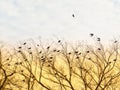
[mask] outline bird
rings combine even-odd
[[[49,49],[51,47],[49,46],[46,48]]]
[[[20,52],[22,51],[18,50],[19,53],[22,53]]]
[[[98,50],[101,50],[101,48],[98,48]]]
[[[118,60],[116,59],[112,60],[114,61]]]
[[[91,51],[86,51],[86,53],[89,53]]]
[[[23,45],[26,45],[26,42],[24,42]]]
[[[114,43],[115,43],[119,42],[115,40]]]
[[[102,39],[98,38],[97,37],[97,41],[100,41]]]
[[[32,54],[32,52],[29,52],[29,54]]]
[[[58,40],[58,43],[62,42],[60,41],[62,40]]]
[[[22,46],[18,47],[20,49],[23,47],[20,47]]]
[[[75,51],[76,55],[78,52],[79,51]]]
[[[30,49],[31,49],[31,47],[27,48]]]
[[[92,33],[90,33],[91,38],[93,36],[95,35]]]
[[[39,44],[36,45],[39,46]]]
[[[72,17],[75,17],[74,13],[73,15],[72,13]]]

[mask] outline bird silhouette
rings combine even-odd
[[[74,13],[73,15],[72,13],[72,17],[75,17]]]
[[[62,40],[58,40],[58,43],[62,42],[60,41]]]
[[[26,45],[26,42],[24,42],[23,45]]]
[[[115,40],[114,43],[115,43],[119,42]]]
[[[102,39],[98,38],[97,37],[97,41],[100,41]]]
[[[51,47],[49,46],[46,48],[49,49]]]
[[[90,33],[91,38],[93,36],[95,35],[92,33]]]

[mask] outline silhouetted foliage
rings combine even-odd
[[[120,75],[120,64],[119,66],[120,60],[119,61],[120,55],[120,50],[118,41],[116,41],[112,42],[117,44],[112,44],[112,46],[107,47],[102,44],[100,38],[96,37],[95,40],[95,45],[97,46],[84,44],[70,45],[70,44],[60,40],[55,41],[55,43],[45,45],[41,42],[40,41],[37,45],[34,41],[32,43],[26,42],[22,43],[22,47],[21,45],[17,46],[17,48],[13,48],[9,51],[10,50],[1,47],[0,50],[0,90],[118,90],[120,89],[119,85]],[[92,32],[90,35],[91,37],[95,36]]]

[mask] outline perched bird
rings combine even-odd
[[[62,42],[60,41],[62,40],[58,40],[58,43]]]
[[[77,54],[79,52],[77,51],[73,52]]]
[[[24,60],[27,61],[27,59]]]
[[[39,46],[39,44],[36,45]]]
[[[32,52],[29,52],[29,54],[32,54]]]
[[[119,42],[115,40],[114,43],[115,43]]]
[[[20,63],[16,62],[15,64],[18,65]]]
[[[22,62],[18,63],[21,65],[22,65]]]
[[[88,58],[88,60],[91,60],[91,58]]]
[[[23,72],[23,70],[20,71]]]
[[[22,51],[18,50],[19,53]]]
[[[54,49],[53,52],[56,52],[56,49]]]
[[[60,50],[57,50],[57,52],[60,52]]]
[[[10,64],[7,65],[10,66]]]
[[[72,52],[67,53],[70,55],[71,53]]]
[[[50,57],[50,59],[53,59],[53,57]]]
[[[31,49],[31,47],[27,48],[30,49]]]
[[[78,54],[81,55],[81,52]]]
[[[10,58],[5,59],[8,61],[9,59]]]
[[[98,48],[98,50],[101,50],[101,48]]]
[[[97,37],[97,41],[100,41],[102,39],[98,38]]]
[[[23,45],[26,45],[26,42],[24,42]]]
[[[25,82],[25,80],[21,80],[24,82]]]
[[[38,52],[41,53],[42,53],[42,51]]]
[[[76,58],[77,59],[79,59],[78,55]]]
[[[75,17],[74,13],[73,15],[72,13],[72,17]]]
[[[23,47],[18,47],[20,49]]]
[[[46,48],[49,49],[51,47],[49,46]]]
[[[86,53],[89,53],[91,51],[86,51]]]
[[[116,59],[112,60],[114,61],[118,60]]]

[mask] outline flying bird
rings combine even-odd
[[[90,33],[91,38],[93,36],[95,35],[92,33]]]
[[[74,13],[73,15],[72,13],[72,17],[75,17]]]

